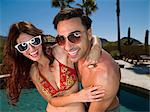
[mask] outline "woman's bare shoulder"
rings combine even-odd
[[[56,59],[60,62],[65,64],[67,61],[67,54],[64,50],[64,49],[61,48],[61,47],[57,45],[57,47],[56,45],[53,49],[53,54]]]
[[[38,72],[37,64],[35,63],[34,62],[31,66],[30,71],[30,76],[31,78],[35,78],[35,76]]]
[[[64,49],[57,45],[58,46],[53,47],[53,55],[56,56],[63,56],[61,55],[67,56],[67,54],[64,50]]]

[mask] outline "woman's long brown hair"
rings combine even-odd
[[[31,66],[33,63],[33,61],[27,58],[21,53],[20,53],[16,50],[14,46],[18,43],[16,41],[17,39],[21,33],[25,33],[34,36],[43,35],[41,30],[37,28],[32,24],[31,23],[22,21],[23,22],[20,22],[13,24],[10,28],[6,43],[4,49],[4,55],[3,62],[9,66],[10,66],[11,70],[10,75],[11,76],[7,78],[7,85],[6,87],[8,95],[10,99],[11,103],[15,105],[19,98],[20,93],[22,88],[26,87],[29,83],[30,79],[29,74]],[[47,57],[49,58],[51,62],[49,63],[52,63],[53,59],[52,55],[51,57]],[[45,47],[43,44],[43,49],[45,49]],[[45,50],[43,50],[44,52],[45,55]]]

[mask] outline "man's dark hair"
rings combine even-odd
[[[66,9],[60,10],[60,12],[58,12],[58,13],[55,17],[53,21],[54,27],[56,30],[57,28],[57,26],[60,21],[67,20],[75,17],[79,17],[81,19],[82,23],[86,29],[92,28],[91,27],[92,21],[89,17],[85,15],[82,9],[78,8],[68,8]]]

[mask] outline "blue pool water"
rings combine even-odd
[[[23,90],[23,91],[21,95],[18,104],[17,102],[17,106],[13,106],[8,104],[8,102],[6,94],[4,90],[0,90],[0,112],[45,112],[45,108],[47,103],[40,95],[37,91],[36,89],[27,89]]]
[[[137,92],[136,94],[135,91],[130,89],[126,90],[128,89],[124,89],[122,87],[119,93],[119,98],[121,105],[121,112],[150,112],[150,106],[149,104],[150,100],[148,96],[146,97],[140,93]]]
[[[19,101],[16,107],[9,105],[7,99],[6,95],[5,90],[0,90],[0,112],[45,112],[45,110],[47,103],[39,94],[36,89],[24,89],[22,93]],[[122,89],[121,88],[119,95],[120,102],[121,104],[120,111],[123,112],[149,112],[149,99],[147,98],[142,97],[129,92]]]

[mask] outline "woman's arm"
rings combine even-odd
[[[98,101],[102,100],[103,95],[104,97],[104,92],[105,92],[103,88],[102,87],[102,86],[91,87],[84,89],[83,89],[80,91],[75,93],[71,93],[69,92],[73,92],[77,91],[76,86],[73,86],[69,91],[63,92],[65,93],[64,96],[58,96],[54,97],[49,94],[47,94],[49,93],[42,90],[44,89],[40,83],[40,78],[42,77],[40,77],[38,72],[34,72],[37,71],[36,68],[37,67],[32,68],[30,72],[30,74],[33,74],[31,75],[30,75],[32,80],[40,94],[45,98],[48,102],[49,103],[54,106],[59,107],[67,105],[72,103],[81,102],[89,102]],[[78,80],[77,82],[74,84],[78,84]]]
[[[84,64],[87,66],[89,67],[87,68],[90,68],[95,67],[100,57],[102,49],[102,46],[100,38],[99,38],[95,36],[93,36],[92,41],[92,45],[89,55],[88,55]]]
[[[98,91],[98,87],[99,88],[101,87],[97,86],[96,87],[92,87],[84,89],[81,90],[81,91],[67,95],[57,97],[51,98],[48,102],[52,105],[58,107],[65,106],[72,103],[83,102],[90,102],[101,101],[103,96],[104,96],[104,89],[102,89]]]
[[[65,106],[69,104],[80,102],[90,102],[101,101],[103,96],[104,96],[104,89],[98,90],[97,89],[101,87],[96,86],[98,87],[93,87],[85,89],[83,89],[80,91],[76,93],[68,94],[70,95],[59,96],[53,97],[49,94],[45,94],[42,90],[42,89],[38,84],[38,87],[36,83],[36,87],[39,92],[44,98],[45,99],[52,105],[56,107],[60,107]]]

